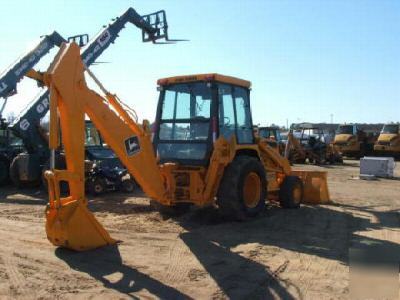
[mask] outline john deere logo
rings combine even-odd
[[[126,151],[128,156],[131,156],[139,152],[140,151],[140,147],[139,140],[137,136],[133,136],[125,140],[125,145]]]

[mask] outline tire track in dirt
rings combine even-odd
[[[10,256],[8,256],[4,258],[4,263],[7,275],[8,275],[9,279],[9,287],[11,296],[13,297],[17,296],[19,300],[20,299],[31,299],[32,297],[32,291],[27,290],[25,286],[26,280],[24,276],[20,273],[18,269],[18,265],[17,260]]]
[[[188,278],[189,272],[194,259],[190,251],[184,242],[178,237],[173,243],[169,251],[169,263],[167,268],[165,277],[164,278],[168,281],[172,283],[178,283],[184,281]]]
[[[78,291],[83,292],[94,287],[99,285],[98,281],[86,277],[71,271],[70,268],[65,266],[62,260],[47,259],[47,255],[30,255],[30,253],[20,253],[14,252],[11,256],[8,252],[8,259],[5,264],[6,273],[8,276],[7,280],[10,286],[10,294],[12,299],[51,299],[59,297],[62,294],[74,294]],[[64,282],[67,285],[63,286]]]

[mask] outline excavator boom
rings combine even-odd
[[[146,194],[164,204],[168,204],[166,189],[154,153],[150,134],[133,120],[126,112],[117,98],[109,93],[104,98],[87,87],[84,74],[86,68],[80,56],[80,49],[74,42],[63,46],[48,71],[44,76],[44,81],[50,89],[50,130],[49,145],[52,152],[59,146],[58,114],[60,119],[62,138],[67,164],[67,170],[57,170],[47,171],[46,175],[49,185],[50,204],[47,213],[47,234],[51,242],[56,245],[68,247],[77,250],[86,250],[115,242],[86,208],[84,185],[84,134],[85,114],[87,114],[101,134],[104,140],[117,155],[135,178]],[[71,196],[61,198],[59,188],[60,181],[68,181]],[[79,222],[85,222],[86,235],[91,235],[90,239],[81,236]]]

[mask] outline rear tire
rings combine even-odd
[[[296,176],[286,176],[280,188],[279,193],[279,197],[280,205],[284,208],[299,208],[302,201],[303,201],[304,191],[303,184],[300,178]]]
[[[5,158],[0,158],[0,186],[9,183],[9,161]]]
[[[131,193],[135,191],[137,187],[137,186],[136,182],[132,179],[125,179],[124,181],[123,179],[121,186],[121,190],[125,193]]]
[[[9,175],[12,182],[17,188],[29,188],[36,187],[40,186],[41,180],[39,175],[37,179],[34,179],[30,181],[25,181],[20,179],[20,172],[19,165],[18,161],[23,157],[21,156],[25,153],[21,153],[15,157],[14,158],[11,163],[9,169]]]
[[[217,196],[217,203],[223,215],[231,219],[238,220],[243,220],[249,217],[254,217],[265,209],[265,201],[267,189],[266,184],[266,177],[263,165],[254,157],[244,155],[242,156],[237,156],[226,168],[220,184]]]
[[[15,187],[20,188],[22,187],[22,183],[19,178],[18,159],[17,161],[18,156],[16,156],[12,161],[9,168],[9,176],[12,182]]]

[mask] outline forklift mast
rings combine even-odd
[[[56,32],[51,33],[53,34],[42,36],[38,44],[34,48],[24,55],[2,73],[0,77],[0,97],[4,98],[8,98],[16,93],[16,85],[35,64],[55,46],[59,46],[66,41],[61,35]]]
[[[114,43],[120,32],[124,28],[127,23],[131,23],[142,30],[142,38],[143,42],[150,42],[157,43],[157,40],[164,39],[168,43],[173,43],[174,41],[168,39],[168,26],[166,18],[166,14],[164,10],[158,11],[154,13],[142,16],[137,13],[133,8],[130,8],[120,16],[112,20],[112,22],[103,29],[88,43],[81,50],[81,57],[85,65],[89,66],[96,61],[96,60],[110,44]],[[46,115],[49,109],[49,91],[45,88],[27,107],[10,126],[10,128],[14,134],[22,139],[29,154],[44,151],[47,153],[48,149],[47,142],[41,136],[39,129],[40,120]],[[76,41],[76,36],[69,39]],[[65,41],[63,39],[60,43]]]
[[[17,84],[27,73],[30,70],[38,63],[40,59],[44,56],[55,46],[59,46],[66,41],[60,34],[55,31],[52,33],[41,37],[39,42],[34,48],[24,55],[17,60],[3,72],[0,76],[0,98],[5,98],[0,108],[0,119],[6,106],[8,97],[9,97],[17,93]]]

